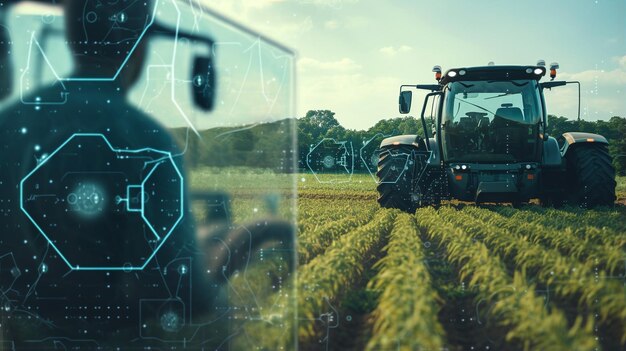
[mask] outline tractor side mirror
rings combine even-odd
[[[406,114],[410,112],[412,97],[412,91],[402,91],[401,93],[400,91],[399,104],[399,112],[402,114]]]
[[[182,38],[193,41],[206,44],[210,53],[206,56],[196,56],[193,61],[191,75],[191,85],[193,100],[196,106],[205,111],[210,111],[214,108],[214,104],[216,92],[215,81],[215,69],[213,61],[213,54],[212,54],[214,42],[212,38],[195,34],[178,31],[158,23],[154,23],[149,27],[149,33],[154,36],[161,36],[175,40]]]
[[[214,108],[214,104],[216,92],[215,85],[215,70],[212,58],[211,56],[197,56],[194,60],[192,71],[192,93],[195,104],[203,110],[206,111],[210,111]]]

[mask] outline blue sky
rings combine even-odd
[[[582,84],[582,117],[589,120],[606,119],[613,115],[626,116],[626,1],[589,0],[565,1],[423,1],[395,0],[385,1],[362,0],[206,0],[208,6],[261,32],[295,49],[298,54],[297,69],[298,116],[310,109],[330,109],[336,112],[340,122],[350,128],[365,129],[380,119],[397,116],[397,87],[403,83],[433,83],[432,66],[441,65],[444,69],[459,66],[483,65],[490,61],[500,64],[533,64],[539,59],[560,62],[559,78],[580,80]],[[550,95],[549,112],[571,116],[575,110],[575,92],[566,90]]]
[[[399,84],[434,83],[432,68],[436,64],[446,68],[480,65],[493,61],[497,64],[534,64],[540,59],[560,62],[559,79],[578,80],[582,83],[582,118],[590,120],[607,119],[614,115],[626,116],[626,0],[515,1],[476,0],[472,1],[370,0],[197,0],[214,10],[282,43],[297,52],[296,58],[265,44],[257,56],[256,38],[247,36],[209,16],[202,17],[185,5],[192,0],[179,0],[182,12],[181,27],[189,31],[208,32],[217,39],[219,92],[217,109],[209,115],[194,110],[186,88],[177,88],[188,84],[189,56],[197,50],[181,46],[177,55],[175,80],[167,69],[157,68],[146,74],[131,95],[138,105],[169,126],[183,126],[187,118],[200,129],[221,125],[249,123],[295,115],[302,116],[310,109],[331,109],[345,127],[364,130],[383,118],[397,117],[397,96]],[[31,32],[41,25],[41,14],[50,10],[31,11],[36,14],[28,20],[22,15],[13,18],[13,36],[24,38],[15,43],[16,68],[23,68]],[[549,92],[548,113],[576,118],[577,92],[569,87]],[[172,44],[161,43],[152,46],[151,65],[172,61]],[[56,45],[49,45],[49,57],[58,71],[69,62]],[[172,1],[161,1],[158,18],[169,22],[175,13]],[[297,109],[292,109],[292,86],[296,89]],[[294,61],[297,67],[295,84],[289,68]],[[414,100],[413,112],[418,111],[421,103],[418,95]],[[172,84],[176,93],[175,97],[169,97]],[[175,99],[183,108],[172,103]]]

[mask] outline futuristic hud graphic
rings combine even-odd
[[[0,349],[268,349],[289,348],[295,344],[292,272],[295,268],[294,231],[295,177],[289,174],[294,168],[294,103],[294,54],[288,49],[213,12],[200,0],[109,1],[91,0],[43,1],[0,1],[0,283]]]
[[[148,264],[182,219],[183,215],[183,177],[173,160],[170,153],[152,149],[132,150],[114,149],[103,134],[75,134],[39,163],[37,167],[21,181],[20,205],[23,211],[72,270],[141,270]],[[92,235],[113,216],[138,217],[129,222],[127,230],[138,238],[127,237],[123,240],[127,246],[131,240],[144,241],[143,250],[136,250],[137,258],[127,262],[114,262],[110,252],[93,247],[86,250],[102,254],[102,258],[92,255],[85,257],[79,252],[86,249],[79,244],[78,238]],[[112,238],[108,235],[91,241],[97,245],[105,243]],[[90,161],[94,154],[101,157],[96,162]],[[147,239],[142,231],[145,226],[149,231]],[[96,265],[95,262],[107,262],[106,266]],[[104,215],[110,211],[113,215]],[[159,184],[165,180],[167,184]],[[112,247],[115,243],[107,243]]]

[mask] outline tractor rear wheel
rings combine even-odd
[[[407,145],[395,145],[381,147],[378,164],[378,169],[377,173],[378,181],[377,189],[379,193],[378,201],[382,208],[395,208],[410,213],[414,213],[419,206],[419,201],[415,201],[413,192],[415,167],[415,147]]]
[[[615,170],[612,164],[607,145],[598,143],[585,143],[583,144],[573,145],[571,149],[566,152],[567,168],[567,173],[569,181],[569,185],[568,197],[571,204],[586,208],[591,208],[597,206],[613,206],[616,198],[615,193],[616,184],[615,177]]]

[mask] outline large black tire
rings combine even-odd
[[[381,148],[379,156],[377,176],[379,181],[377,188],[379,194],[378,203],[385,208],[395,208],[410,213],[414,213],[419,206],[419,203],[413,200],[412,196],[414,183],[415,163],[415,157],[414,155],[415,147],[406,145],[394,145],[392,146],[385,146]],[[407,163],[405,155],[410,155]]]
[[[598,206],[613,206],[616,198],[615,191],[616,186],[615,175],[615,170],[612,164],[607,145],[596,143],[584,143],[571,146],[566,155],[569,186],[567,197],[571,204],[586,208],[590,208]]]

